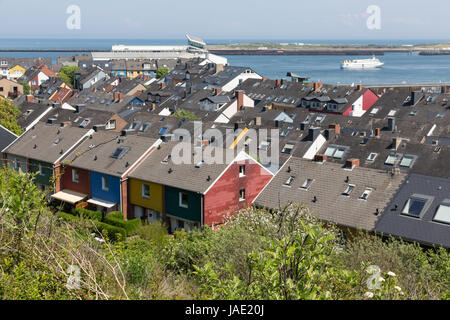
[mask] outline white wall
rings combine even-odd
[[[353,104],[353,110],[350,114],[350,116],[357,117],[361,117],[365,112],[363,109],[363,95],[361,95]]]
[[[313,143],[307,151],[303,157],[305,159],[312,160],[315,158],[314,157],[322,147],[326,141],[325,137],[321,134],[320,134]]]
[[[262,77],[256,73],[244,73],[246,72],[242,73],[226,84],[222,87],[222,90],[226,92],[229,92],[233,90],[240,84],[240,79],[243,82],[248,79],[262,79]]]

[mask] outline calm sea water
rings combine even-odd
[[[314,81],[321,81],[326,83],[357,84],[371,84],[429,82],[450,82],[450,56],[426,56],[412,55],[405,53],[387,53],[383,56],[378,57],[386,64],[383,68],[378,70],[349,71],[340,69],[340,63],[347,58],[365,58],[361,56],[354,57],[340,56],[227,56],[230,65],[250,67],[261,75],[271,78],[285,78],[287,72],[292,72],[309,77]],[[186,43],[186,39],[162,39],[156,40],[138,39],[0,39],[0,49],[90,49],[109,50],[113,44],[139,45],[181,45]],[[424,40],[372,40],[368,41],[360,40],[272,40],[265,41],[317,43],[391,44],[395,45],[404,44],[436,43],[447,41],[443,40],[428,41]],[[55,61],[58,56],[71,55],[71,53],[62,52],[42,53],[28,52],[24,53],[16,52],[0,53],[1,56],[20,57],[52,57]],[[217,44],[262,41],[253,39],[228,40],[218,39],[205,39],[208,44]]]

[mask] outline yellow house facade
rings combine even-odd
[[[17,65],[10,69],[10,73],[9,78],[13,79],[17,79],[21,77],[21,76],[25,74],[26,71],[27,70],[19,65]]]
[[[163,211],[163,186],[159,184],[154,183],[132,178],[129,178],[130,203],[133,207],[135,217],[141,217],[146,216],[150,221],[155,220],[159,220]]]

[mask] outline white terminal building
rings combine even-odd
[[[92,56],[94,61],[105,60],[114,60],[123,59],[127,60],[146,59],[186,59],[201,58],[206,60],[205,63],[211,62],[217,64],[227,65],[228,63],[227,59],[223,57],[209,53],[206,47],[206,43],[202,39],[188,35],[186,35],[189,44],[185,46],[138,46],[116,45],[112,46],[112,50],[109,52],[92,52]]]

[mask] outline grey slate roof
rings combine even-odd
[[[0,152],[13,142],[16,138],[17,140],[17,135],[16,135],[1,125],[0,126]]]
[[[440,205],[446,200],[450,200],[450,179],[426,176],[417,174],[411,174],[392,199],[377,222],[375,227],[376,231],[402,237],[406,239],[417,241],[428,245],[433,244],[450,248],[450,224],[432,221]],[[415,194],[432,197],[428,205],[424,210],[420,218],[408,216],[402,214],[404,207],[410,196]],[[397,204],[397,209],[394,208]]]
[[[79,168],[97,172],[114,176],[121,177],[157,140],[150,138],[130,135],[132,136],[121,137],[116,133],[104,131],[99,131],[92,135],[92,138],[86,140],[75,149],[66,159],[73,166]],[[121,158],[117,159],[111,157],[119,147],[130,147],[129,151]]]
[[[325,162],[324,164],[292,157],[280,170],[265,189],[261,193],[254,202],[257,206],[275,209],[282,207],[290,202],[306,204],[319,219],[348,227],[366,230],[374,230],[378,218],[375,214],[377,209],[381,212],[404,179],[404,174],[392,176],[382,171],[358,167],[354,168],[352,171],[346,170],[339,164]],[[349,184],[356,185],[353,191],[348,198],[342,195]],[[366,201],[359,199],[366,188],[374,189]],[[307,179],[314,179],[308,191],[300,188]],[[284,186],[285,182],[292,176],[296,176],[290,187]],[[318,197],[317,202],[313,202],[314,196]],[[349,176],[349,183],[345,182]]]
[[[170,142],[161,144],[160,150],[155,150],[153,154],[142,163],[130,176],[130,177],[182,189],[200,193],[204,193],[208,188],[225,169],[228,164],[203,164],[200,168],[196,168],[196,164],[194,163],[192,154],[195,149],[199,153],[201,149],[196,149],[191,144],[185,143],[179,144],[191,148],[192,153],[190,154],[192,164],[175,164],[171,159],[166,163],[161,162],[168,156],[172,154],[173,148],[180,142]],[[210,178],[208,182],[208,177]]]
[[[80,140],[88,131],[88,130],[70,126],[62,127],[54,125],[52,126],[47,125],[39,121],[35,126],[25,133],[4,151],[6,153],[50,163],[54,163],[57,160]]]

